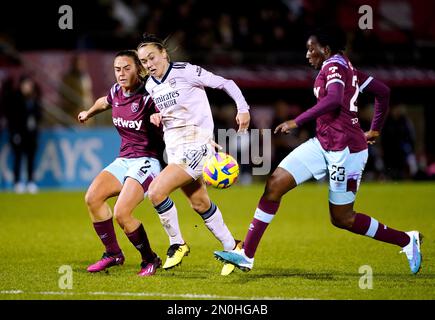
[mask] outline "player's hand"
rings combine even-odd
[[[250,113],[248,112],[244,112],[242,113],[237,113],[236,120],[237,124],[239,125],[238,132],[242,133],[246,133],[250,123]]]
[[[77,118],[80,123],[82,123],[86,122],[89,118],[88,112],[87,111],[83,111],[79,113]]]
[[[286,121],[277,126],[274,131],[275,134],[279,132],[288,134],[292,129],[294,129],[298,127],[295,121],[293,120],[288,120],[290,121]]]
[[[150,122],[156,126],[159,127],[161,122],[162,117],[160,113],[155,113],[150,116]]]
[[[370,130],[366,132],[365,131],[365,135],[367,143],[371,145],[376,143],[376,139],[380,134],[380,132],[378,131]]]

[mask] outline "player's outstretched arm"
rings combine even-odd
[[[233,80],[224,78],[218,75],[216,75],[198,66],[193,65],[189,65],[187,72],[189,75],[189,80],[192,84],[197,85],[223,90],[233,99],[236,104],[238,113],[235,120],[239,127],[237,132],[246,132],[249,127],[250,121],[249,105],[247,103],[240,89],[237,85]]]
[[[247,103],[240,89],[237,85],[233,80],[226,79],[220,76],[212,75],[210,78],[210,87],[218,88],[223,90],[235,101],[237,108],[238,112],[236,118],[236,123],[239,125],[238,132],[246,132],[249,127],[250,121],[249,105]]]
[[[245,132],[248,130],[250,122],[250,117],[249,106],[246,101],[240,89],[237,85],[233,80],[226,79],[219,76],[214,76],[216,83],[222,81],[220,88],[224,90],[235,102],[237,107],[238,112],[236,116],[236,123],[239,125],[238,132]]]
[[[86,122],[88,120],[95,115],[104,111],[108,109],[110,109],[111,105],[107,103],[106,95],[97,99],[92,107],[88,110],[81,111],[78,115],[78,121],[82,123]]]
[[[293,129],[297,128],[298,126],[295,120],[290,120],[282,123],[277,126],[274,131],[275,134],[279,132],[284,133],[288,133]]]

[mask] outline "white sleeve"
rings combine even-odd
[[[237,106],[238,112],[242,113],[249,111],[249,106],[246,101],[240,89],[237,85],[233,80],[226,79],[220,76],[214,74],[206,70],[199,66],[188,64],[186,67],[187,76],[187,80],[193,85],[197,86],[201,86],[224,90],[235,102]]]

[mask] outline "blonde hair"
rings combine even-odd
[[[166,43],[169,37],[168,37],[163,40],[159,38],[152,34],[148,34],[144,33],[142,39],[141,43],[138,45],[137,50],[148,45],[153,45],[161,52],[165,51],[167,55],[167,59],[169,63],[170,61],[169,51],[166,44]]]

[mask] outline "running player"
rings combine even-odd
[[[314,92],[317,98],[317,104],[293,120],[287,121],[277,126],[275,133],[288,132],[308,122],[316,119],[316,137],[302,144],[288,155],[269,178],[244,241],[243,249],[229,252],[221,251],[214,252],[217,259],[231,263],[245,271],[251,270],[254,262],[254,255],[263,233],[274,217],[279,207],[282,196],[300,184],[312,178],[319,179],[329,175],[329,210],[331,221],[336,227],[402,247],[407,256],[412,273],[416,273],[420,270],[421,258],[420,248],[421,234],[417,231],[404,232],[395,230],[362,213],[355,212],[353,208],[356,194],[368,155],[368,144],[372,144],[379,135],[388,109],[390,90],[383,83],[356,70],[348,59],[343,53],[346,41],[344,34],[340,30],[329,28],[314,33],[308,38],[306,58],[313,67],[320,70],[314,84]],[[375,111],[370,130],[365,133],[361,130],[358,120],[356,102],[359,92],[369,92],[375,95]]]
[[[145,72],[134,50],[128,50],[117,53],[114,62],[114,69],[117,83],[113,85],[107,97],[100,97],[89,110],[80,112],[77,119],[83,123],[100,112],[112,109],[112,120],[121,138],[120,155],[94,179],[87,192],[85,198],[95,230],[104,245],[106,250],[101,259],[87,268],[88,272],[98,272],[115,265],[122,265],[124,261],[124,256],[118,244],[113,224],[112,212],[106,201],[110,197],[118,196],[114,209],[114,217],[131,242],[141,254],[142,260],[139,276],[152,276],[161,265],[161,260],[152,250],[145,230],[141,222],[133,217],[133,210],[142,202],[152,181],[161,169],[159,160],[163,143],[161,131],[149,122],[150,115],[156,112],[154,102],[145,89]]]
[[[170,57],[162,41],[153,35],[145,35],[143,41],[138,47],[138,55],[141,62],[150,75],[145,87],[154,100],[159,112],[151,116],[151,122],[158,126],[163,123],[164,137],[168,159],[168,165],[150,185],[148,195],[157,212],[170,240],[170,246],[167,252],[167,259],[163,265],[163,269],[169,269],[181,263],[183,257],[189,253],[189,248],[180,232],[176,207],[168,195],[180,187],[188,199],[192,208],[200,215],[208,228],[218,240],[222,243],[224,250],[233,250],[239,242],[235,240],[225,223],[220,210],[209,198],[206,187],[202,179],[202,168],[205,161],[213,152],[213,129],[214,125],[210,105],[204,88],[209,87],[224,90],[236,103],[238,112],[236,118],[240,132],[246,131],[250,121],[249,107],[239,88],[232,80],[228,80],[214,74],[198,66],[183,62],[170,62]],[[221,274],[226,275],[233,271],[234,266],[227,264],[222,270]]]

